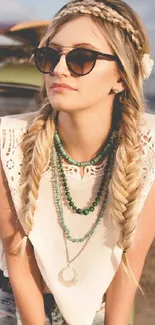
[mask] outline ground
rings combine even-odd
[[[135,321],[134,325],[155,325],[155,239],[148,254],[146,260],[141,279],[140,283],[144,291],[145,297],[143,298],[142,294],[139,292],[137,292],[135,303]]]

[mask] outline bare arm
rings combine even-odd
[[[130,279],[124,272],[121,265],[120,266],[110,286],[107,291],[106,296],[106,318],[105,325],[125,325],[129,324],[129,319],[136,291],[137,288],[132,279]],[[135,240],[134,247],[129,250],[127,254],[131,268],[137,280],[139,280],[141,275],[147,253],[155,236],[155,211],[154,207],[155,195],[155,183],[153,185],[140,215],[139,223],[137,231]]]
[[[1,200],[0,209],[0,235],[3,245],[6,257],[9,275],[10,280],[23,325],[45,325],[45,316],[43,300],[41,289],[41,277],[34,255],[33,248],[30,242],[28,240],[25,257],[22,258],[16,254],[11,252],[14,247],[21,241],[25,234],[21,226],[17,221],[17,217],[11,200],[11,197],[2,167],[0,165],[0,196]]]

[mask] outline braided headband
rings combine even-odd
[[[60,11],[58,15],[54,17],[53,21],[56,21],[65,16],[69,14],[74,14],[79,13],[92,15],[104,19],[125,30],[130,36],[133,43],[136,48],[137,52],[141,54],[143,50],[142,46],[138,37],[139,34],[137,30],[135,30],[128,20],[121,15],[115,10],[111,8],[105,4],[101,2],[97,2],[94,0],[84,0],[80,2],[69,2],[65,8]],[[151,73],[153,68],[154,62],[150,57],[150,54],[143,54],[141,61],[142,73],[143,80],[144,79],[148,79]]]

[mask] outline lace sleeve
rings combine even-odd
[[[25,233],[27,233],[27,228],[24,222],[22,213],[20,195],[21,175],[22,159],[23,159],[21,147],[20,145],[24,134],[27,130],[28,126],[32,119],[32,115],[20,114],[22,115],[5,117],[1,119],[0,138],[1,136],[1,158],[2,164],[8,183],[11,194],[16,212],[21,223],[24,229]]]
[[[140,210],[141,210],[148,195],[150,190],[151,186],[155,180],[155,130],[151,130],[146,127],[145,129],[144,127],[141,133],[141,142],[143,150],[142,160],[141,165],[142,170],[141,185],[141,191],[140,206]]]
[[[21,142],[24,130],[22,129],[9,129],[3,128],[3,125],[1,125],[1,157],[4,170],[9,183],[9,185],[12,195],[17,191],[19,183],[20,177],[20,170],[22,159],[22,157],[20,147],[20,142]]]
[[[4,116],[1,120],[0,139],[1,137],[1,157],[3,166],[9,185],[12,194],[13,196],[18,189],[20,184],[20,172],[22,164],[22,154],[20,146],[23,136],[27,129],[34,119],[36,115],[36,113],[30,113],[26,114],[23,114],[5,117]]]

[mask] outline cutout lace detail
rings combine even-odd
[[[82,179],[83,183],[85,180],[85,182],[92,178],[93,177],[99,177],[103,175],[104,174],[104,170],[106,162],[106,158],[102,163],[96,166],[90,166],[84,167],[84,173],[82,178],[81,179],[80,171],[80,167],[75,166],[73,165],[63,164],[64,170],[66,174],[71,176],[75,178],[76,180],[80,180]]]
[[[9,184],[12,194],[15,194],[19,187],[17,187],[21,184],[20,173],[22,162],[22,154],[20,146],[25,129],[23,128],[17,128],[17,130],[13,129],[2,129],[1,134],[2,137],[1,150],[2,159],[6,175],[8,174],[8,179],[10,180]],[[141,164],[142,172],[142,180],[141,184],[143,193],[145,198],[145,192],[147,196],[148,191],[148,187],[152,184],[155,178],[155,134],[143,126],[141,133],[141,142],[143,147],[142,166]],[[99,177],[103,175],[106,161],[105,159],[102,163],[97,166],[89,166],[84,168],[84,175],[82,181],[86,182],[93,177]],[[73,177],[77,180],[81,180],[80,172],[80,168],[73,165],[64,164],[64,169],[67,174]],[[52,166],[50,161],[47,171],[44,173],[43,177],[51,177],[51,170]]]
[[[155,134],[154,134],[149,130],[145,129],[141,135],[141,141],[143,149],[142,169],[143,173],[142,178],[142,185],[146,184],[145,183],[146,178],[150,175],[150,179],[152,179],[152,183],[155,178]]]
[[[155,179],[155,132],[153,132],[149,130],[146,127],[142,130],[141,135],[141,142],[143,150],[142,163],[141,167],[142,169],[141,188],[141,195],[139,205],[140,212],[144,204],[146,198],[153,183]]]
[[[25,130],[23,129],[18,130],[20,129],[14,130],[16,129],[10,129],[8,130],[2,129],[2,134],[1,132],[2,137],[1,152],[3,164],[5,171],[6,175],[10,174],[9,175],[10,177],[8,178],[9,182],[9,186],[12,194],[13,194],[13,196],[18,189],[17,183],[19,185],[21,184],[20,175],[21,177],[22,157],[22,153],[20,148],[20,144]],[[18,157],[18,159],[16,162],[16,157]]]
[[[84,173],[83,177],[81,177],[80,172],[80,167],[74,165],[70,165],[65,163],[63,163],[64,170],[66,174],[66,176],[70,176],[77,180],[78,181],[87,182],[89,179],[98,177],[103,176],[106,163],[106,158],[102,163],[97,165],[98,166],[90,166],[84,167]],[[43,177],[47,177],[51,176],[52,166],[52,162],[51,158],[49,159],[48,168],[44,174]]]

